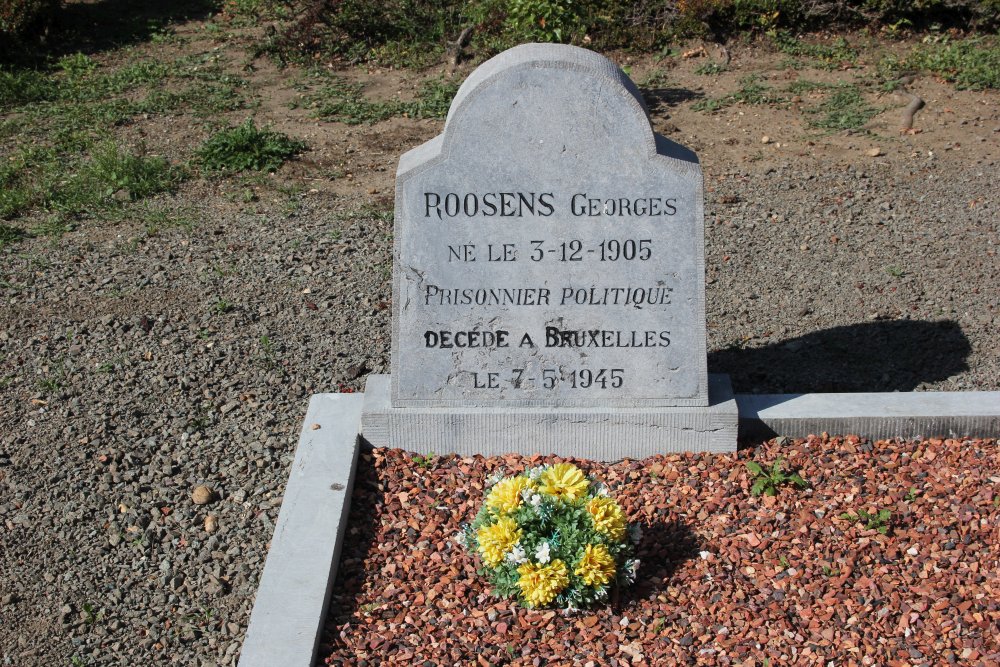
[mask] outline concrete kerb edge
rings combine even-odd
[[[310,401],[261,578],[238,665],[242,667],[309,667],[314,661],[339,563],[344,534],[347,525],[358,456],[363,394],[316,394]]]
[[[238,667],[310,667],[314,661],[336,575],[348,516],[360,443],[361,414],[364,394],[314,394],[308,409],[241,654]],[[860,427],[870,432],[844,431],[865,437],[966,436],[1000,438],[1000,392],[912,392],[875,394],[735,395],[740,409],[740,430],[801,437],[820,423]],[[882,407],[883,415],[872,415]]]

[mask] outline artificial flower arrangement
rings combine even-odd
[[[629,526],[622,510],[603,485],[589,478],[577,467],[567,462],[533,468],[518,476],[504,477],[498,474],[488,480],[489,489],[483,506],[472,523],[458,537],[461,543],[479,555],[485,567],[479,571],[490,580],[496,595],[515,598],[524,606],[531,608],[553,606],[571,609],[606,601],[612,586],[625,586],[634,582],[639,561],[633,557],[633,546],[640,538],[639,526]]]

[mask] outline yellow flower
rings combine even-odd
[[[522,492],[526,489],[534,490],[535,486],[534,482],[523,476],[519,476],[509,479],[504,479],[493,486],[486,499],[486,504],[496,512],[502,514],[512,512],[518,508],[522,501]]]
[[[588,586],[602,586],[610,581],[615,572],[615,561],[604,545],[592,545],[588,544],[574,572],[581,577]]]
[[[479,550],[485,563],[490,567],[495,567],[502,563],[506,553],[512,549],[522,536],[522,531],[511,517],[503,517],[497,523],[480,527],[477,531],[477,538],[479,545]]]
[[[557,498],[567,500],[574,500],[586,494],[589,486],[588,481],[581,470],[569,463],[558,463],[544,470],[540,476],[541,490],[545,493]]]
[[[544,606],[550,602],[569,584],[568,569],[563,561],[556,559],[544,566],[529,562],[518,567],[519,576],[518,585],[526,602],[533,607]]]
[[[592,518],[596,530],[616,541],[623,539],[626,529],[626,523],[624,513],[613,499],[606,497],[595,497],[587,503],[587,509]]]

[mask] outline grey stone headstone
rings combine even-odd
[[[393,293],[392,404],[396,407],[582,407],[707,406],[702,172],[694,153],[653,133],[639,90],[612,61],[584,49],[559,45],[528,44],[506,51],[474,70],[453,101],[443,134],[402,156],[397,173]]]

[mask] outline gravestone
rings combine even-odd
[[[571,46],[530,44],[506,51],[476,69],[456,94],[442,134],[401,157],[396,182],[391,376],[370,376],[366,391],[363,434],[372,444],[442,452],[553,452],[605,459],[681,450],[729,451],[736,447],[737,408],[727,376],[708,376],[706,358],[702,173],[695,153],[653,133],[640,91],[617,66],[603,56]]]

